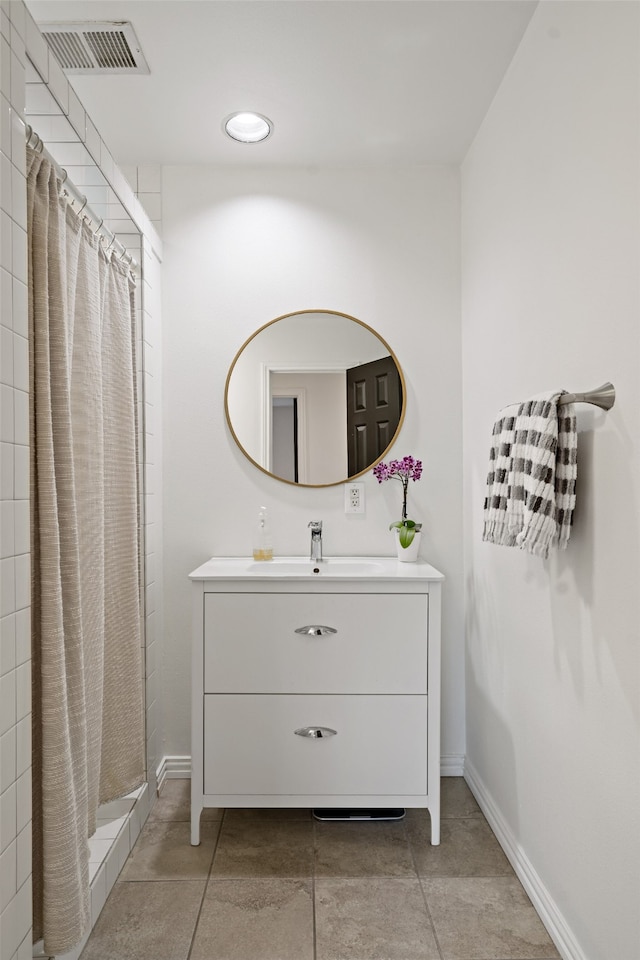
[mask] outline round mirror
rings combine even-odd
[[[405,412],[405,393],[402,372],[388,344],[366,324],[353,317],[334,311],[307,310],[279,317],[260,328],[240,348],[230,368],[225,386],[225,413],[233,437],[244,454],[261,470],[282,481],[309,486],[323,486],[341,483],[370,469],[387,451],[399,431]]]

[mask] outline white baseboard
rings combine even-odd
[[[159,792],[163,784],[166,779],[190,779],[191,775],[191,756],[164,756],[157,768],[157,788]]]
[[[175,778],[191,778],[191,756],[164,756],[157,769],[157,789],[160,790],[165,780]],[[447,777],[464,776],[465,758],[463,754],[453,754],[441,756],[441,776]]]
[[[478,803],[510,862],[556,946],[563,960],[588,960],[575,938],[553,898],[518,842],[495,802],[471,763],[466,759],[464,765],[464,776]]]
[[[464,773],[465,758],[464,754],[452,754],[450,755],[441,755],[441,761],[440,768],[442,777],[462,777]]]

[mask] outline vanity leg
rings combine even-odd
[[[440,797],[439,796],[429,805],[429,811],[431,823],[431,845],[440,845]]]
[[[192,797],[191,802],[191,845],[196,846],[200,845],[200,820],[203,806],[201,797]]]

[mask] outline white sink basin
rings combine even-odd
[[[358,576],[373,576],[380,575],[382,571],[382,564],[373,560],[353,558],[328,558],[316,563],[304,558],[276,558],[270,561],[256,562],[249,562],[247,566],[248,575],[267,576],[320,576],[324,575],[349,577]]]

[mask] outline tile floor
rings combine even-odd
[[[428,812],[413,810],[400,822],[320,823],[306,810],[204,810],[201,843],[196,849],[189,844],[189,780],[167,781],[82,953],[82,960],[551,960],[559,955],[462,778],[444,778],[443,783],[443,813],[441,846],[431,848]]]

